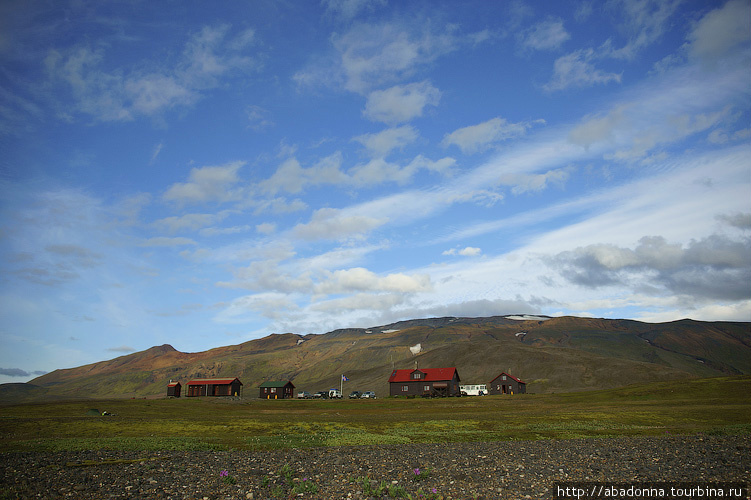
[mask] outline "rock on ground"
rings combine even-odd
[[[553,484],[560,481],[605,481],[613,483],[632,483],[656,481],[739,481],[751,484],[751,436],[698,436],[637,437],[526,441],[516,441],[297,449],[265,452],[228,451],[224,452],[134,452],[100,451],[52,453],[29,452],[0,454],[0,499],[28,498],[209,500],[290,498],[323,499],[411,498],[454,499],[531,499],[553,498]]]

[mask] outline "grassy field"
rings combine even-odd
[[[631,386],[610,390],[556,394],[472,397],[443,399],[413,399],[270,401],[254,399],[232,400],[205,398],[105,400],[45,403],[0,407],[0,451],[53,451],[106,449],[127,450],[200,450],[233,449],[260,450],[325,446],[600,437],[678,434],[730,434],[751,432],[751,376],[701,379]],[[87,414],[93,408],[113,413],[113,417]]]

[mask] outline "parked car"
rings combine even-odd
[[[337,389],[330,389],[328,393],[328,397],[334,399],[341,399],[342,397],[341,391]]]
[[[366,391],[362,393],[361,398],[374,399],[376,399],[376,396],[374,392],[372,391]]]
[[[299,393],[298,391],[297,398],[300,399],[311,399],[312,397],[311,393],[310,393],[306,391],[300,391]]]
[[[349,399],[357,399],[361,397],[361,395],[360,391],[354,391],[349,394]]]
[[[328,399],[329,395],[329,392],[327,391],[317,391],[313,396],[313,398],[322,399]]]

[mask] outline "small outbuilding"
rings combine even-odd
[[[174,382],[170,380],[167,387],[167,396],[170,397],[174,397],[179,398],[181,395],[181,386],[180,382]]]
[[[268,381],[263,383],[259,386],[260,392],[259,397],[263,399],[289,399],[293,398],[294,386],[291,381]]]
[[[187,383],[188,388],[187,393],[187,397],[211,396],[241,396],[243,383],[237,378],[218,378],[216,379],[193,379]]]
[[[493,395],[500,394],[522,394],[526,393],[526,383],[516,377],[505,372],[502,372],[489,383],[489,394]]]
[[[390,396],[414,396],[437,397],[460,396],[460,379],[456,367],[444,368],[406,369],[394,370],[389,378]]]

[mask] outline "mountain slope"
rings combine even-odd
[[[255,397],[258,385],[266,380],[292,380],[297,388],[312,391],[338,386],[342,373],[349,377],[344,390],[374,390],[381,395],[388,394],[387,379],[393,368],[456,366],[464,383],[486,383],[504,370],[526,380],[528,392],[555,392],[616,387],[638,382],[751,373],[751,336],[749,323],[679,321],[652,325],[635,321],[561,317],[490,317],[486,318],[433,318],[407,321],[366,329],[342,329],[320,335],[273,334],[261,339],[198,353],[183,353],[165,345],[110,360],[70,369],[58,370],[34,379],[31,383],[46,390],[47,397],[103,397],[160,396],[166,393],[166,384],[170,379],[185,382],[192,378],[219,377],[239,377],[243,384],[245,397]]]

